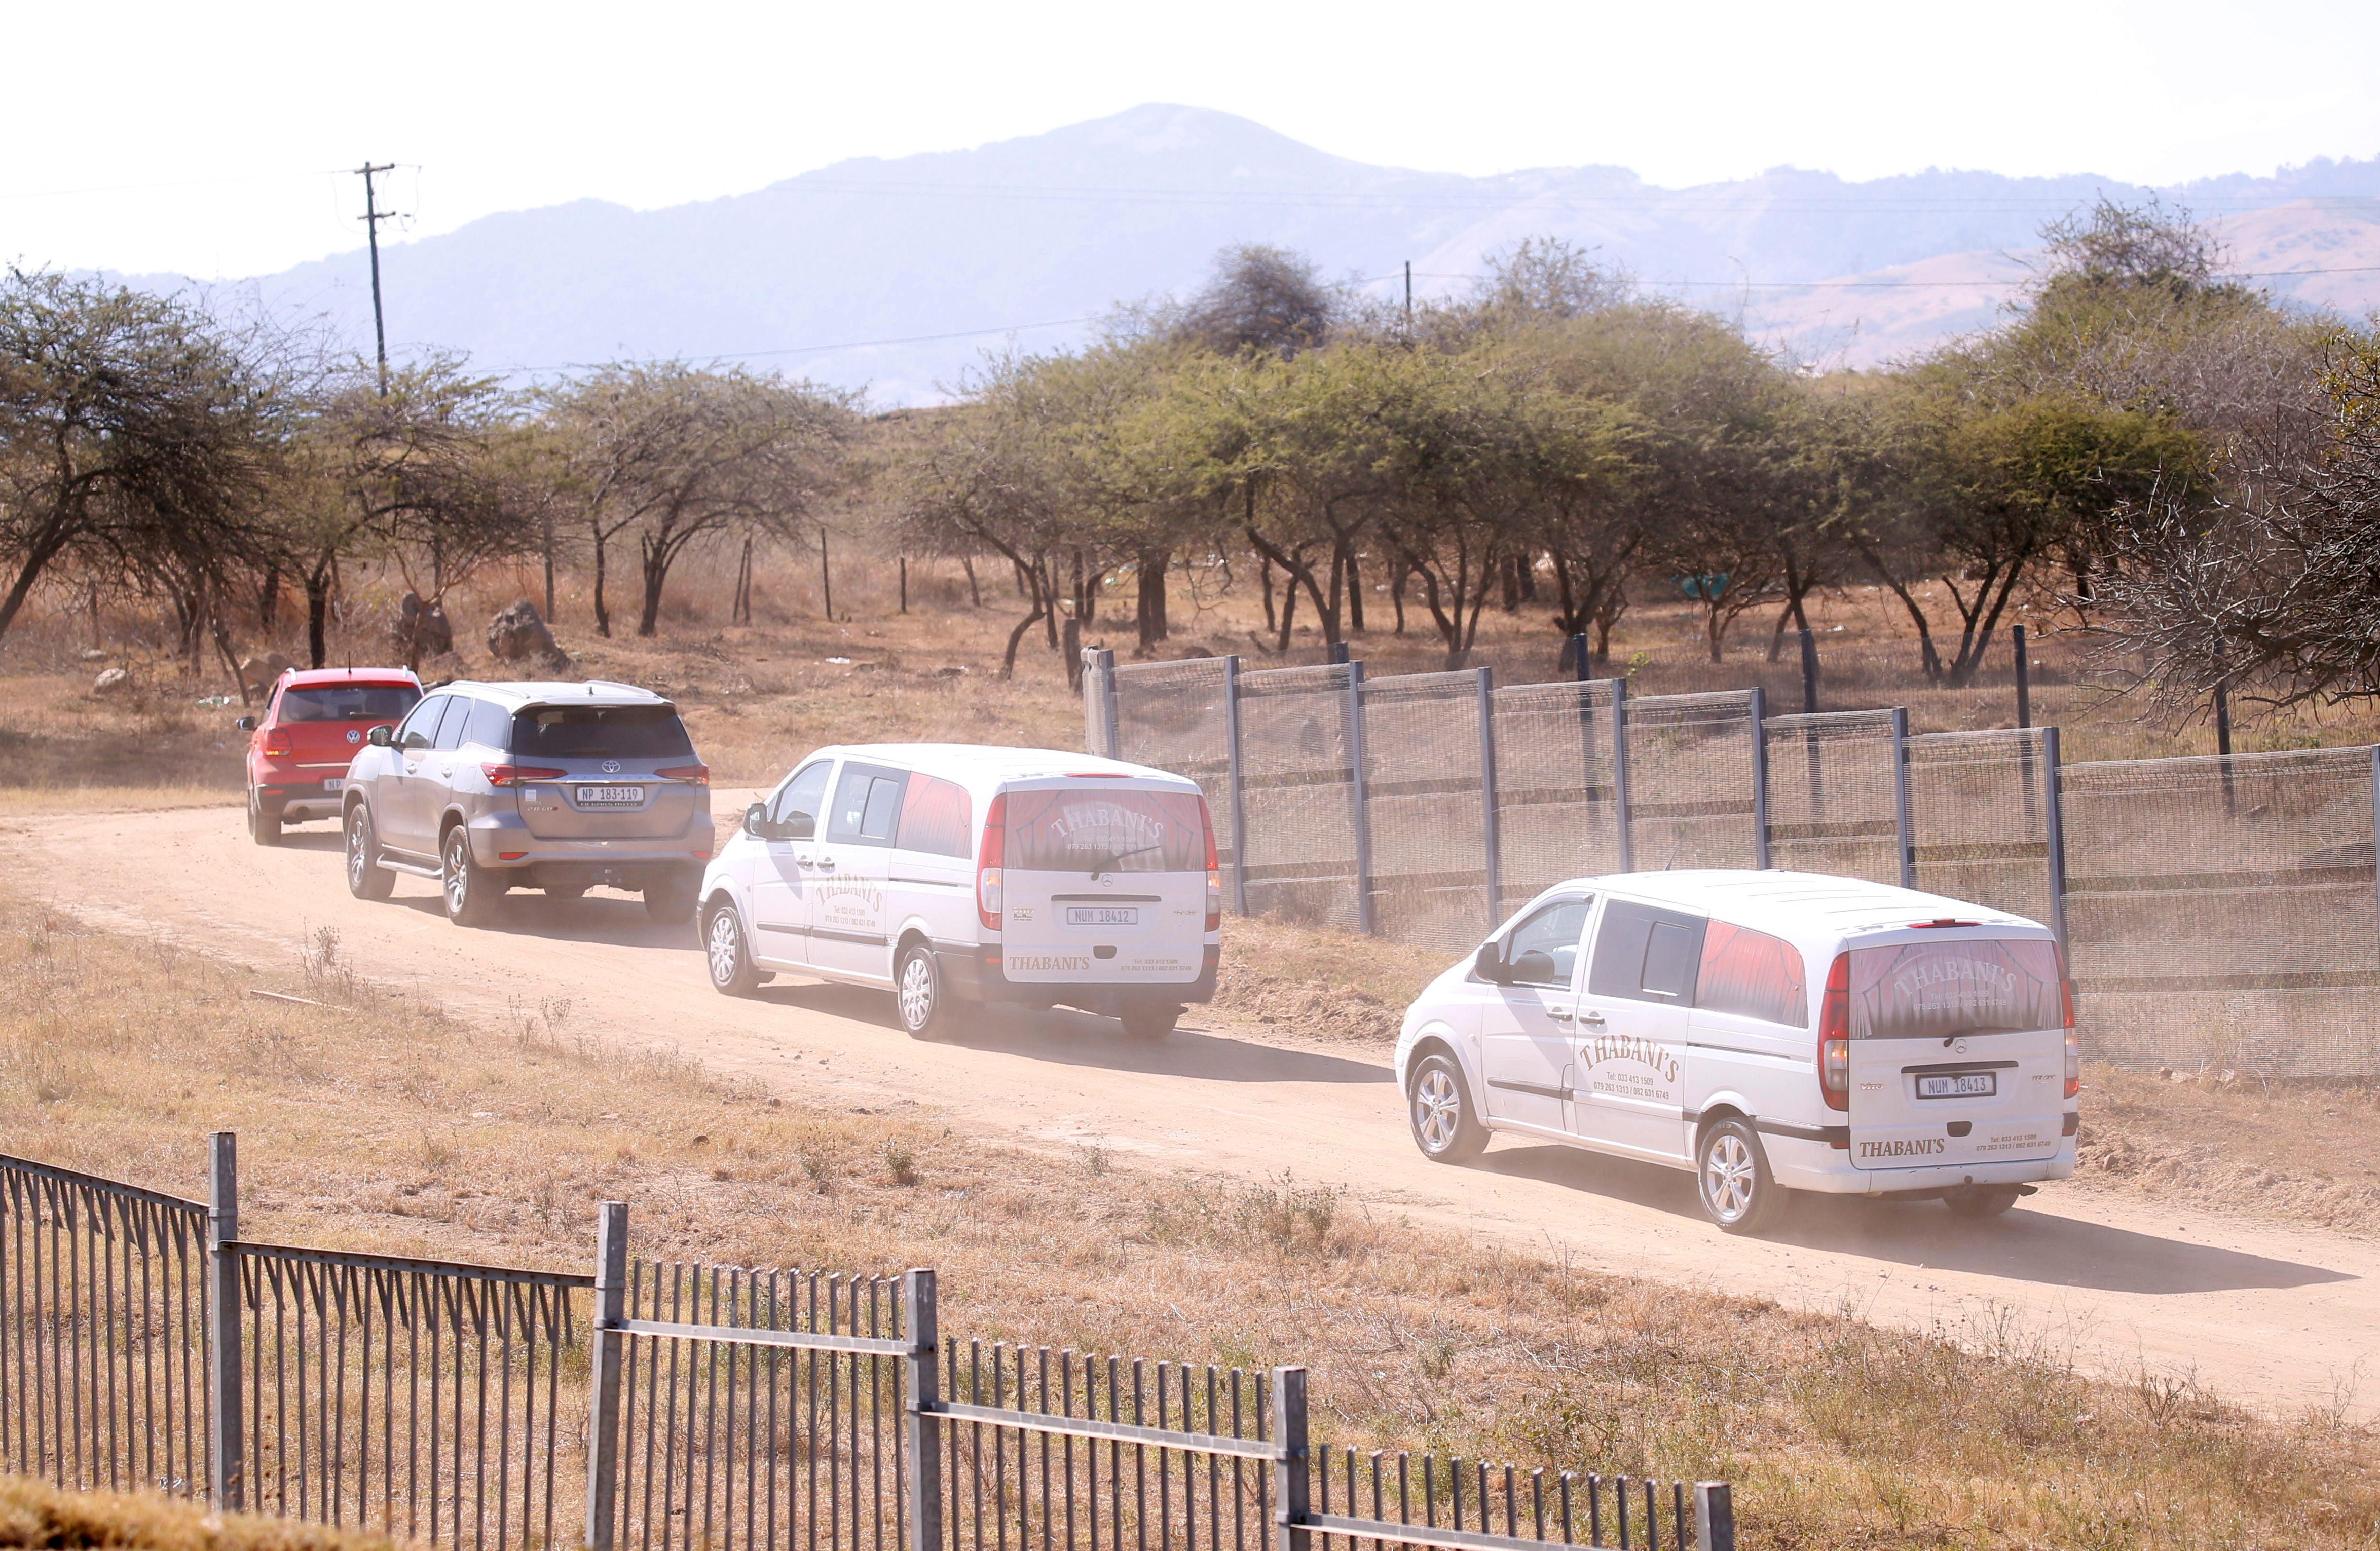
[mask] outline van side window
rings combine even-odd
[[[772,822],[792,825],[795,832],[786,838],[814,839],[833,767],[832,761],[825,758],[802,769],[781,789],[771,811]]]
[[[1707,919],[1689,913],[1615,899],[1606,904],[1597,934],[1590,973],[1590,995],[1682,1005],[1692,1005]]]
[[[829,808],[828,841],[890,846],[892,841],[907,772],[889,768],[846,762],[837,782],[834,800]]]
[[[1694,1003],[1700,1009],[1799,1028],[1808,1027],[1809,1011],[1802,952],[1777,937],[1713,920],[1705,934]]]
[[[906,784],[897,832],[897,845],[905,850],[962,858],[971,856],[972,821],[971,799],[965,788],[946,780],[913,774]]]
[[[1505,939],[1502,954],[1504,963],[1516,966],[1526,953],[1541,953],[1551,962],[1553,973],[1548,976],[1517,977],[1513,983],[1567,988],[1572,984],[1575,965],[1587,918],[1589,901],[1567,900],[1548,903],[1517,925]]]

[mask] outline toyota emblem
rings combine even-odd
[[[353,745],[361,742],[361,734],[359,731],[351,728],[346,734],[346,741]]]
[[[614,759],[608,759],[601,762],[601,769],[606,774],[618,773],[622,769],[621,761]]]

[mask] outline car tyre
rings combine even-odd
[[[376,827],[367,806],[358,802],[348,810],[345,826],[346,882],[352,895],[358,900],[380,902],[391,898],[395,874],[379,864]]]
[[[1485,1149],[1488,1135],[1478,1118],[1461,1068],[1452,1057],[1440,1051],[1426,1057],[1415,1066],[1408,1095],[1408,1112],[1415,1140],[1425,1157],[1435,1162],[1455,1164],[1477,1157]]]
[[[481,928],[492,923],[505,886],[472,857],[468,830],[459,823],[448,829],[442,851],[442,897],[447,916],[455,926]]]
[[[948,1032],[952,1021],[946,988],[930,947],[923,943],[913,943],[903,951],[895,970],[895,1009],[905,1031],[914,1039],[937,1039]]]
[[[247,808],[247,821],[249,831],[254,843],[261,846],[277,846],[282,841],[283,826],[280,816],[270,814],[264,809],[259,792],[251,787],[249,792]]]
[[[723,902],[710,908],[703,923],[703,941],[711,984],[720,994],[737,997],[751,997],[763,982],[764,976],[755,969],[739,915],[734,904]]]
[[[1697,1150],[1695,1175],[1698,1199],[1706,1217],[1723,1231],[1732,1234],[1755,1234],[1774,1223],[1784,1206],[1785,1190],[1776,1183],[1759,1135],[1748,1121],[1731,1117],[1715,1123],[1704,1133]]]
[[[674,925],[686,923],[694,918],[699,892],[698,882],[691,879],[673,878],[665,882],[648,886],[643,891],[644,905],[650,918],[658,923]]]
[[[1162,1041],[1173,1032],[1183,1010],[1180,1006],[1145,1006],[1129,1008],[1120,1014],[1119,1020],[1127,1037],[1137,1042],[1153,1043]]]
[[[1971,1186],[1951,1191],[1944,1196],[1945,1205],[1954,1214],[1965,1218],[1980,1220],[2003,1216],[2015,1206],[2022,1193],[2013,1187],[2001,1188]]]

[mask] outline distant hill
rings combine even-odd
[[[1805,357],[1869,365],[1992,321],[2044,223],[2101,194],[2133,201],[2150,191],[2094,176],[2017,179],[1986,173],[1933,172],[1860,183],[1785,168],[1737,182],[1667,190],[1618,168],[1593,165],[1474,177],[1366,165],[1317,151],[1242,117],[1155,103],[1085,124],[961,151],[844,162],[750,193],[642,212],[594,200],[504,214],[382,251],[392,347],[459,347],[487,369],[540,376],[616,356],[738,357],[825,381],[871,386],[880,403],[932,401],[1010,327],[1021,347],[1043,349],[1083,338],[1086,320],[1121,300],[1196,285],[1219,247],[1260,240],[1306,251],[1329,273],[1394,290],[1406,260],[1426,294],[1461,290],[1487,255],[1524,236],[1550,233],[1592,248],[1649,284],[1730,315]],[[2356,313],[2380,305],[2380,160],[2316,163],[2267,179],[2233,176],[2164,193],[2223,223],[2243,269],[2350,271],[2268,283],[2280,294]],[[253,281],[273,309],[328,316],[353,339],[370,342],[369,278],[360,251]]]

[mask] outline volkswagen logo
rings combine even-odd
[[[360,743],[362,734],[358,730],[349,729],[346,734],[346,741],[352,745]]]
[[[622,769],[621,761],[614,759],[608,759],[601,762],[601,769],[603,773],[611,774],[619,772]]]

